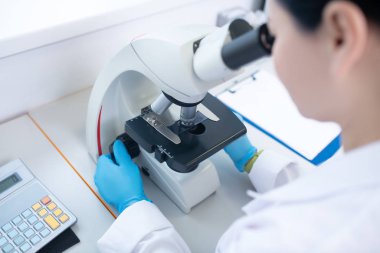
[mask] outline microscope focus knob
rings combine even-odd
[[[133,160],[135,158],[140,154],[140,149],[138,144],[126,133],[123,133],[117,137],[115,141],[118,140],[122,141],[125,146],[127,150],[127,151]],[[109,149],[112,159],[115,161],[113,150],[113,146],[114,142],[113,141],[109,147]]]

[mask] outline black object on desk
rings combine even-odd
[[[64,231],[58,236],[51,241],[38,251],[38,253],[60,253],[68,249],[81,241],[79,239],[76,235],[72,230],[73,229],[69,228]]]

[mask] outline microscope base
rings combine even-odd
[[[140,155],[137,159],[139,166],[143,168],[144,172],[146,172],[154,183],[180,208],[185,213],[189,213],[194,206],[198,204],[216,191],[220,184],[219,178],[215,166],[208,159],[199,164],[196,170],[188,173],[180,173],[175,171],[168,167],[166,163],[160,163],[155,159],[154,154],[151,154],[142,149]]]

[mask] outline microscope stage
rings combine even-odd
[[[181,141],[179,144],[175,144],[160,133],[144,119],[141,115],[125,122],[125,132],[144,149],[150,153],[155,153],[155,158],[160,162],[166,162],[169,167],[175,171],[183,173],[190,172],[197,168],[198,164],[217,152],[233,141],[240,137],[246,133],[246,129],[243,123],[236,117],[232,111],[216,98],[209,93],[201,103],[219,117],[219,121],[214,121],[206,119],[192,128],[182,132],[175,124],[169,127],[172,130],[176,131]]]

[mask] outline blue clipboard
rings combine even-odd
[[[277,138],[272,134],[267,131],[261,127],[231,108],[230,108],[233,112],[239,115],[249,124],[265,134],[279,143],[306,160],[315,165],[319,165],[331,158],[340,148],[341,146],[341,135],[339,135],[328,144],[315,158],[311,160],[307,158],[303,155],[297,151],[281,140]]]
[[[311,135],[321,128],[326,127],[323,123],[317,122],[317,130],[309,133],[307,127],[309,123],[302,116],[292,112],[296,110],[294,104],[286,90],[276,77],[264,71],[258,71],[251,76],[240,83],[218,95],[219,99],[223,102],[235,113],[241,116],[247,123],[306,160],[315,165],[319,165],[331,158],[341,148],[341,141],[340,130],[337,126],[332,128],[328,127],[329,131],[319,133],[324,139],[323,143],[317,143],[313,152],[305,152],[305,149],[299,148],[307,146],[296,145],[290,141],[294,145],[289,145],[286,140],[288,136],[287,131],[285,136],[284,131],[280,134],[274,130],[273,125],[264,120],[256,117],[259,122],[254,119],[258,112],[265,111],[266,109],[259,110],[254,111],[257,107],[263,105],[259,102],[255,103],[255,99],[260,100],[260,94],[269,98],[266,101],[272,98],[272,92],[278,96],[275,98],[283,98],[282,105],[288,105],[290,118],[294,119],[293,124],[300,123],[298,126],[303,130],[305,126],[304,133]],[[277,113],[278,118],[277,122],[281,122],[281,114],[280,110],[287,110],[277,105]],[[267,105],[263,108],[271,107],[269,101]],[[246,114],[252,116],[248,118]],[[273,114],[273,118],[277,114]],[[264,125],[260,124],[261,121]],[[253,109],[254,113],[251,113]],[[305,122],[308,124],[303,124]]]

